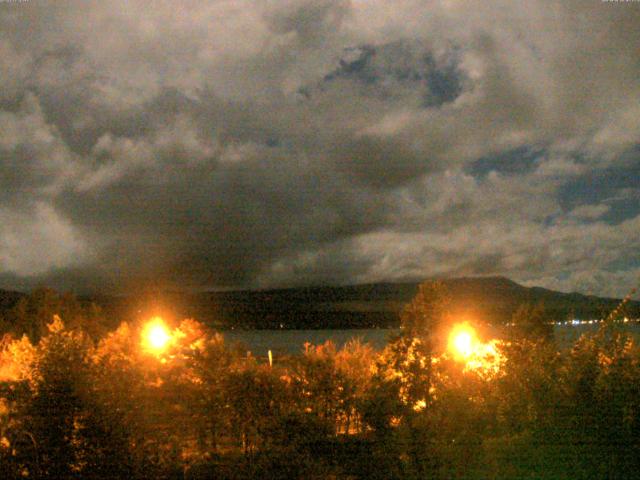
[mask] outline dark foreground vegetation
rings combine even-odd
[[[446,348],[446,335],[453,323],[450,293],[440,283],[424,283],[402,314],[402,333],[380,353],[355,341],[338,350],[331,344],[308,346],[300,356],[260,360],[224,343],[223,337],[191,319],[172,326],[166,344],[155,345],[145,337],[145,325],[123,323],[112,332],[101,326],[99,310],[40,290],[5,321],[5,334],[0,349],[0,478],[171,479],[262,479],[583,478],[638,478],[640,471],[640,351],[629,336],[616,328],[616,319],[624,314],[624,304],[609,315],[598,333],[580,338],[568,351],[557,351],[541,308],[524,306],[513,312],[514,325],[501,340],[487,341],[477,352],[461,359]]]

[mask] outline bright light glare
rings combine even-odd
[[[157,349],[162,349],[167,343],[170,338],[165,329],[161,325],[153,326],[149,333],[149,341],[152,346]]]
[[[143,331],[143,343],[150,351],[159,352],[167,346],[171,338],[170,334],[160,317],[155,317],[146,325]]]
[[[458,353],[465,357],[469,356],[472,351],[472,339],[471,335],[467,332],[461,332],[454,338],[454,345]]]
[[[449,336],[449,342],[448,347],[454,358],[459,362],[464,363],[464,372],[472,371],[484,378],[491,378],[499,374],[500,368],[504,360],[498,348],[499,340],[491,340],[485,343],[477,337],[475,329],[465,322],[454,326]]]
[[[466,323],[455,326],[449,337],[449,346],[456,358],[465,359],[469,357],[474,351],[476,339],[475,338],[475,330]]]

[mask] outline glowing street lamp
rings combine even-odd
[[[145,348],[150,351],[157,354],[161,353],[168,345],[171,339],[171,335],[163,321],[160,317],[154,317],[144,326],[142,333],[142,343]]]
[[[464,364],[463,372],[474,372],[484,379],[490,379],[496,377],[499,373],[504,360],[499,348],[500,341],[495,339],[485,342],[478,338],[475,329],[465,322],[454,326],[449,336],[448,348],[456,361]]]
[[[455,326],[449,336],[449,349],[457,359],[467,359],[473,354],[476,347],[476,334],[474,329],[466,323],[463,323]]]

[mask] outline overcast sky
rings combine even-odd
[[[524,284],[622,297],[640,281],[640,3],[592,0],[530,1],[412,0],[54,1],[0,2],[0,287],[25,289],[44,283],[61,289],[116,291],[154,280],[195,288],[266,287],[414,280],[437,275],[504,275]]]

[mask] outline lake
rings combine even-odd
[[[330,339],[338,348],[342,348],[349,341],[356,338],[360,339],[363,343],[369,343],[376,349],[383,349],[391,335],[397,334],[400,329],[347,329],[343,330],[236,330],[223,332],[226,342],[232,344],[238,342],[244,345],[256,356],[266,356],[269,349],[275,354],[295,354],[303,352],[305,342],[319,345]]]
[[[400,329],[347,329],[343,330],[235,330],[222,332],[228,344],[241,343],[256,356],[266,356],[269,349],[276,355],[281,354],[297,354],[302,352],[306,342],[318,345],[330,340],[339,348],[352,339],[357,338],[364,343],[369,343],[376,349],[383,349],[390,337],[398,333]],[[554,325],[554,331],[556,340],[561,348],[570,347],[583,333],[594,332],[598,329],[598,325],[594,324],[584,325]],[[640,342],[640,324],[635,323],[621,324],[620,328],[631,331],[636,339]]]

